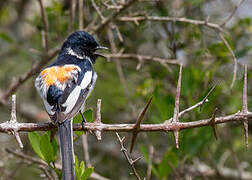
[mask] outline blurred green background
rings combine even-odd
[[[226,25],[224,35],[233,50],[238,61],[237,79],[234,86],[230,89],[233,73],[233,60],[230,53],[215,31],[205,26],[196,26],[191,24],[167,22],[139,21],[138,24],[130,22],[113,21],[122,35],[123,41],[119,38],[116,28],[112,30],[118,51],[123,49],[125,53],[132,53],[181,60],[183,64],[182,86],[180,104],[180,111],[202,100],[214,84],[218,85],[209,98],[209,102],[204,105],[201,111],[197,109],[184,116],[179,121],[194,121],[211,117],[214,109],[218,108],[217,116],[232,114],[241,109],[242,101],[243,73],[243,64],[248,64],[248,107],[252,112],[252,72],[252,2],[247,0],[238,9],[232,18]],[[145,177],[149,160],[149,147],[153,145],[154,149],[152,174],[150,179],[247,179],[252,179],[252,173],[251,140],[247,150],[245,149],[243,127],[240,123],[218,125],[217,130],[219,140],[215,141],[210,127],[191,129],[180,132],[180,148],[176,151],[173,134],[160,132],[139,133],[132,157],[144,156],[135,166],[141,177]],[[99,58],[94,67],[98,75],[95,89],[87,102],[86,109],[91,108],[95,110],[97,99],[102,99],[102,123],[134,123],[138,114],[144,106],[149,97],[153,95],[153,100],[143,123],[161,123],[173,116],[175,94],[179,68],[177,65],[170,65],[166,68],[156,61],[145,61],[139,70],[136,69],[138,63],[137,59],[117,59],[120,63],[126,82],[124,87],[120,80],[115,59],[108,60]],[[0,0],[0,93],[4,93],[8,88],[13,78],[21,75],[29,70],[33,64],[39,61],[43,52],[42,41],[42,32],[43,26],[38,1],[28,0]],[[135,16],[142,15],[159,16],[182,17],[198,20],[205,20],[209,16],[209,22],[220,24],[229,16],[239,1],[210,0],[181,0],[169,1],[162,0],[158,1],[141,1],[137,2],[118,16]],[[109,179],[136,179],[130,174],[131,170],[121,151],[115,133],[103,133],[103,139],[99,143],[93,135],[88,135],[88,139],[90,159],[95,172]],[[0,179],[46,179],[41,176],[42,172],[36,165],[30,164],[6,152],[4,148],[19,149],[14,137],[1,133],[0,140]],[[51,49],[60,44],[67,37],[70,11],[70,0],[43,0],[49,24],[49,48]],[[49,120],[46,114],[41,100],[34,87],[34,77],[32,77],[16,91],[18,106],[17,110],[19,122],[43,122]],[[101,21],[90,0],[84,2],[84,29],[93,21],[98,25]],[[106,28],[94,35],[100,44],[111,48]],[[104,3],[112,5],[120,2],[95,0],[105,17],[116,11],[115,9],[107,9]],[[23,153],[36,157],[29,143],[27,133],[22,133],[21,138],[24,145]],[[79,161],[84,160],[81,137],[75,141],[75,152],[78,157]],[[0,109],[1,123],[10,119],[10,108],[1,106]],[[131,134],[126,133],[119,134],[126,137],[126,147],[129,149]],[[78,30],[78,8],[76,8],[76,15],[74,21],[74,30]]]

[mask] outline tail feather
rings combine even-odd
[[[59,129],[60,147],[61,151],[62,169],[62,179],[65,180],[74,180],[75,178],[75,173],[74,166],[75,168],[74,158],[73,139],[73,138],[72,119],[68,120],[66,120],[62,123],[60,123],[58,129]]]

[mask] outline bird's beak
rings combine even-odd
[[[109,48],[102,46],[97,46],[95,50],[101,50],[99,49],[108,50]],[[104,55],[100,54],[95,52],[94,54],[98,57],[98,56],[106,58]]]

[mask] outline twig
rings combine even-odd
[[[141,179],[139,175],[136,170],[135,165],[135,163],[141,158],[137,158],[136,160],[131,159],[128,154],[127,151],[127,150],[124,146],[123,141],[124,143],[125,138],[121,138],[117,132],[116,135],[120,144],[121,148],[121,151],[124,155],[131,167],[133,171],[133,173],[138,180],[142,180]]]
[[[152,144],[149,146],[149,160],[147,170],[146,180],[150,180],[151,178],[152,164],[153,156],[154,152],[154,148]]]
[[[179,65],[181,64],[179,60],[175,59],[171,59],[165,58],[155,57],[146,55],[136,54],[126,53],[120,54],[122,53],[118,53],[116,54],[103,54],[106,58],[111,59],[111,58],[126,59],[135,59],[140,60],[138,59],[145,60],[149,60],[158,62],[163,65],[164,64],[172,64]]]
[[[11,83],[10,87],[6,91],[0,98],[0,105],[5,105],[7,100],[21,85],[33,75],[40,71],[41,68],[46,64],[53,58],[54,58],[59,51],[60,49],[61,48],[57,46],[57,47],[48,52],[49,53],[44,56],[43,56],[41,60],[33,65],[31,69],[19,77],[14,79]]]
[[[40,170],[41,169],[44,173],[48,180],[54,180],[54,179],[48,171],[45,166],[40,165],[38,166]]]
[[[41,34],[43,35],[42,39],[43,37],[42,42],[43,42],[45,51],[48,52],[48,32],[49,26],[48,28],[49,24],[48,26],[48,21],[44,6],[43,5],[42,0],[38,0],[40,7],[41,15],[44,28],[44,33]]]
[[[71,6],[70,13],[69,22],[68,31],[70,34],[73,30],[74,21],[75,17],[76,2],[76,0],[70,0]]]
[[[83,28],[83,9],[84,11],[83,5],[83,1],[85,0],[78,0],[78,4],[79,18],[79,30],[82,30]]]
[[[223,41],[224,45],[225,45],[232,56],[234,63],[233,77],[231,85],[231,89],[232,88],[236,80],[237,72],[237,60],[233,51],[231,47],[227,41],[224,37],[221,32],[218,32],[218,34],[221,40]]]
[[[133,105],[133,103],[131,101],[129,91],[127,87],[126,79],[124,75],[120,61],[117,59],[115,59],[116,67],[117,72],[119,77],[120,82],[122,85],[124,92],[124,94],[128,102],[130,108],[132,112],[132,114],[134,118],[136,117],[135,108]],[[117,52],[117,50],[114,39],[113,33],[111,29],[109,28],[107,28],[107,32],[109,41],[111,46],[112,52],[115,53]]]
[[[138,16],[134,17],[120,17],[116,19],[119,21],[124,21],[126,22],[131,21],[135,22],[147,20],[150,21],[159,21],[172,22],[174,23],[179,22],[192,24],[197,25],[201,25],[206,26],[213,29],[217,30],[221,32],[223,32],[223,30],[221,26],[217,24],[211,23],[204,20],[198,20],[190,19],[182,17],[169,17],[151,16]]]
[[[222,27],[226,25],[227,21],[228,23],[229,21],[234,15],[237,10],[245,0],[240,0],[238,4],[236,5],[235,6],[232,12],[231,13],[224,21],[220,26]]]
[[[94,30],[90,33],[93,34],[94,32],[98,32],[104,28],[107,24],[113,20],[120,14],[129,7],[136,2],[138,1],[136,0],[129,0],[128,2],[124,4],[122,8],[116,12],[113,13],[104,20],[104,21],[94,28]]]
[[[91,0],[92,5],[95,9],[100,18],[101,18],[102,22],[106,21],[105,20],[105,18],[102,14],[99,8],[94,1],[95,0]]]
[[[31,162],[37,164],[38,166],[42,166],[46,168],[49,168],[48,164],[42,160],[38,158],[33,157],[25,154],[21,152],[14,151],[10,149],[6,148],[5,150],[6,152],[14,155],[15,156],[25,160],[29,162]],[[93,172],[90,177],[91,178],[102,180],[109,180],[109,179],[102,176],[95,172]],[[55,164],[56,169],[61,170],[61,168],[62,168],[60,164],[56,163]]]
[[[85,162],[87,165],[87,167],[91,167],[90,157],[89,156],[88,147],[87,134],[83,134],[82,137],[82,145],[84,153],[84,156]]]

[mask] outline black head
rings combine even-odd
[[[93,36],[88,33],[84,31],[76,31],[70,35],[64,43],[61,50],[61,53],[65,53],[75,55],[78,57],[82,57],[86,56],[91,59],[92,62],[95,63],[96,58],[102,55],[100,55],[94,52],[99,49],[106,49],[108,48],[99,45],[96,41]]]

